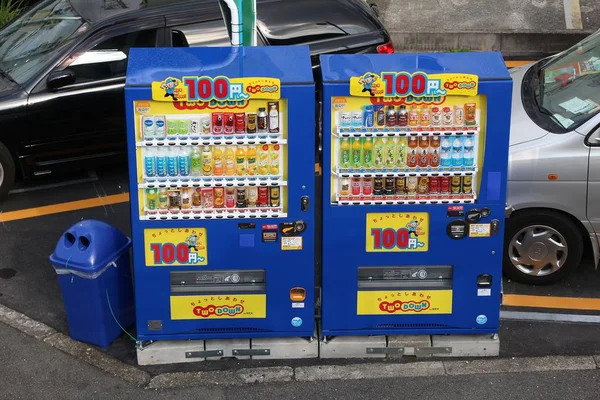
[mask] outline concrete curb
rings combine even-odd
[[[470,361],[449,361],[387,362],[341,365],[294,367],[289,366],[248,368],[226,371],[211,371],[187,373],[165,373],[152,377],[146,372],[136,367],[124,363],[83,343],[72,340],[67,336],[40,322],[34,320],[5,306],[0,305],[0,321],[26,334],[124,381],[133,385],[150,389],[169,389],[199,386],[239,386],[258,383],[309,382],[330,380],[369,379],[435,376],[446,376],[553,371],[566,370],[589,370],[600,369],[600,355],[586,356],[559,356],[479,359]]]

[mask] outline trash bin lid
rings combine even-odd
[[[129,249],[132,241],[115,227],[102,221],[94,220],[85,220],[79,222],[68,229],[59,239],[54,252],[50,257],[50,261],[55,267],[68,269],[88,274],[96,272],[102,269],[108,264],[116,259]]]

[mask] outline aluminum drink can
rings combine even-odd
[[[223,112],[224,128],[224,133],[227,134],[233,134],[235,130],[234,118],[234,114],[230,112],[225,112],[224,114]]]
[[[407,194],[410,196],[415,196],[417,191],[418,179],[417,177],[407,177],[406,180],[406,184]]]
[[[417,193],[420,195],[425,195],[429,193],[429,177],[419,177],[418,182]]]
[[[374,180],[373,194],[377,196],[382,195],[383,195],[383,178],[379,177],[375,177]]]
[[[373,186],[372,179],[370,178],[364,178],[362,182],[362,193],[364,196],[368,196],[372,195],[373,191],[373,189],[372,184]]]
[[[395,192],[395,178],[391,177],[386,177],[384,186],[385,188],[385,195],[393,195]]]
[[[246,117],[245,113],[236,113],[234,114],[235,120],[235,133],[238,134],[242,134],[246,132]]]
[[[228,188],[230,187],[226,188],[226,203],[225,201],[226,208],[235,208],[236,202],[236,192],[235,188]]]
[[[258,188],[258,207],[268,207],[269,201],[269,189],[270,188],[262,186]]]
[[[442,111],[439,106],[435,106],[431,108],[431,111],[430,122],[432,126],[440,126],[442,122]]]
[[[239,208],[245,208],[246,206],[246,192],[245,188],[237,188],[236,191],[236,207]]]
[[[450,177],[441,177],[440,180],[440,194],[445,195],[451,194],[450,193]]]
[[[461,193],[461,182],[462,180],[460,176],[452,176],[451,181],[451,194],[456,195]]]
[[[471,195],[472,193],[472,176],[468,176],[468,175],[462,177],[462,192],[467,195]]]
[[[277,186],[273,187],[269,187],[269,203],[270,207],[280,207],[280,188]]]
[[[402,177],[397,177],[396,180],[396,194],[403,195],[405,194],[406,186],[406,178]]]
[[[213,113],[212,114],[212,126],[213,134],[222,134],[224,130],[223,115],[223,113],[219,112],[215,112]]]
[[[361,179],[359,178],[352,178],[351,185],[351,192],[353,196],[359,196],[361,192]]]
[[[429,190],[430,194],[438,194],[440,191],[440,178],[438,177],[431,177],[429,183]]]

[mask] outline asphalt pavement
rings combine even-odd
[[[288,382],[272,384],[249,384],[241,386],[220,386],[207,382],[202,386],[182,389],[160,390],[134,388],[119,379],[11,328],[0,322],[0,337],[2,341],[0,348],[0,398],[5,399],[109,399],[151,400],[156,399],[207,399],[214,400],[227,399],[238,400],[271,398],[278,399],[336,399],[359,400],[372,398],[381,399],[444,399],[479,400],[483,398],[490,400],[519,399],[597,399],[597,394],[600,389],[600,370],[535,372],[527,373],[507,373],[384,379],[350,379],[310,382]]]

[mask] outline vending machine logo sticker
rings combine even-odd
[[[170,296],[171,320],[177,320],[200,319],[218,319],[241,318],[266,318],[266,295],[238,295],[234,294],[224,295]]]
[[[207,233],[205,228],[164,228],[160,229],[144,229],[145,259],[146,266],[194,266],[207,265]]]
[[[292,326],[295,327],[299,327],[301,326],[303,322],[301,318],[299,317],[294,317],[291,321]]]
[[[229,78],[225,76],[185,76],[181,78],[169,77],[162,81],[152,82],[152,99],[156,101],[183,102],[206,102],[214,100],[219,102],[240,101],[247,101],[253,99],[263,99],[276,100],[281,98],[281,84],[279,79],[263,77]]]
[[[429,237],[429,214],[422,212],[413,213],[399,212],[392,213],[368,213],[366,225],[366,252],[423,252],[428,251]]]
[[[487,320],[487,316],[483,315],[478,315],[476,318],[476,320],[477,324],[482,325],[486,324],[488,319]]]
[[[423,72],[408,73],[404,72],[383,72],[379,74],[370,71],[360,76],[350,78],[350,95],[354,96],[375,98],[380,97],[420,98],[427,97],[442,97],[450,95],[476,96],[478,89],[478,76],[471,74],[433,74],[429,75]]]
[[[357,297],[357,315],[387,315],[410,314],[448,314],[452,313],[452,290],[433,290],[431,291],[359,291]]]

